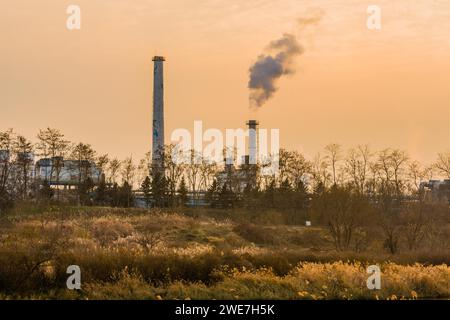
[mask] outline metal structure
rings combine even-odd
[[[153,175],[157,174],[164,175],[164,160],[163,156],[164,148],[164,92],[163,69],[165,58],[161,56],[153,56],[154,68],[153,99],[153,107],[152,150],[152,163]]]

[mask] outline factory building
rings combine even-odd
[[[104,175],[94,162],[84,160],[80,161],[76,160],[66,160],[61,157],[56,157],[52,158],[44,158],[37,161],[35,167],[35,178],[41,182],[46,181],[53,186],[62,186],[67,187],[76,186],[89,178],[96,185],[103,181],[104,181]]]
[[[450,179],[446,179],[444,180],[430,180],[426,182],[421,182],[420,184],[420,188],[424,193],[425,191],[426,196],[430,198],[430,200],[441,201],[446,201],[450,203]]]
[[[89,178],[96,185],[103,181],[104,175],[100,169],[96,166],[95,162],[91,161],[66,160],[61,157],[47,158],[42,158],[35,162],[33,153],[18,153],[12,158],[7,150],[0,150],[0,172],[5,173],[10,181],[24,176],[24,170],[26,170],[29,181],[34,181],[41,185],[45,181],[52,186],[67,186],[65,187],[75,186]]]
[[[223,188],[225,186],[234,192],[242,192],[245,190],[253,189],[257,187],[257,169],[258,159],[257,128],[259,124],[256,120],[250,120],[246,123],[248,127],[248,154],[244,155],[240,165],[236,166],[233,159],[225,158],[224,161],[224,170],[217,173],[216,180],[219,188]]]

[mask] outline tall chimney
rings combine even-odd
[[[154,56],[152,60],[154,63],[154,72],[153,95],[153,130],[152,153],[152,157],[153,175],[159,173],[161,177],[164,173],[164,160],[163,156],[164,148],[164,93],[163,70],[163,65],[165,58],[161,56]]]
[[[257,164],[257,126],[260,124],[255,120],[249,120],[247,123],[249,131],[249,164]]]

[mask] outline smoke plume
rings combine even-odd
[[[249,100],[251,108],[258,108],[263,106],[274,94],[278,90],[275,84],[278,79],[284,75],[295,73],[292,63],[295,57],[303,53],[304,49],[297,39],[294,35],[285,33],[280,39],[272,41],[266,49],[266,53],[259,56],[254,64],[249,68],[250,77],[248,85],[250,92]],[[322,11],[308,17],[298,19],[298,23],[301,30],[310,25],[318,24],[322,16]]]

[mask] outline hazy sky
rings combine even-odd
[[[203,120],[205,126],[222,129],[242,127],[247,119],[257,117],[264,128],[280,128],[281,146],[300,150],[310,157],[328,143],[335,142],[348,146],[369,143],[373,148],[396,147],[405,149],[414,157],[423,161],[432,161],[436,153],[450,148],[450,2],[446,0],[384,1],[323,0],[75,0],[1,0],[0,5],[0,107],[0,131],[11,127],[29,137],[34,137],[40,128],[59,127],[71,141],[91,143],[96,150],[124,158],[131,155],[139,159],[151,146],[152,55],[165,55],[166,125],[166,139],[175,128],[193,128],[193,120]],[[297,35],[306,52],[295,60],[297,73],[280,79],[276,95],[255,114],[248,110],[248,69],[271,41],[281,37],[284,32]],[[81,30],[72,31],[66,30],[66,7],[74,3],[81,7]],[[319,25],[299,33],[297,22],[299,18],[319,9],[325,13]],[[367,6],[376,3],[382,10],[382,30],[367,30]]]

